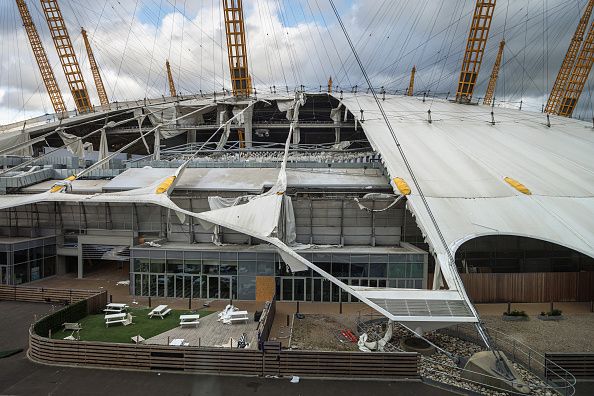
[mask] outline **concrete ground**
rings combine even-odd
[[[237,395],[256,394],[260,396],[325,395],[346,394],[396,394],[404,396],[414,396],[423,395],[432,396],[451,395],[453,394],[420,382],[335,380],[325,380],[303,379],[297,384],[290,383],[288,378],[277,379],[254,377],[227,377],[219,376],[95,369],[46,366],[34,363],[27,359],[25,352],[0,360],[0,395],[90,395],[118,395],[125,394],[129,396],[160,395]],[[35,317],[50,311],[52,306],[45,304],[0,301],[0,315],[2,322],[0,329],[0,349],[27,348],[29,326]]]

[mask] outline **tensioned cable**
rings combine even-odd
[[[456,276],[455,259],[432,212],[424,194],[405,153],[399,141],[378,97],[360,58],[359,57],[335,5],[333,0],[329,1],[354,56],[368,85],[370,91],[394,141],[401,157],[408,171],[420,197],[446,253],[448,257],[448,264],[455,270],[453,280],[457,287],[459,293],[463,295],[466,301],[470,301],[462,284]],[[477,329],[480,333],[481,337],[487,346],[492,350],[492,344],[490,339],[482,327],[477,325]],[[479,319],[478,313],[470,302],[469,308],[477,319]]]

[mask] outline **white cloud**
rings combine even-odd
[[[135,13],[135,2],[111,0],[92,2],[84,0],[61,0],[61,5],[93,103],[98,100],[79,29],[82,24],[87,31],[111,101],[167,95],[168,90],[165,72],[165,59],[169,58],[178,92],[193,93],[230,88],[223,20],[219,0],[200,2],[176,0],[139,0]],[[412,2],[403,0],[342,0],[337,3],[348,30],[376,86],[385,86],[389,91],[402,90],[407,86],[410,67],[418,66],[416,89],[442,93],[454,91],[473,7],[472,2],[457,0]],[[254,0],[245,3],[249,66],[258,90],[268,90],[273,84],[279,89],[304,85],[312,90],[324,85],[331,74],[335,84],[348,89],[355,84],[363,86],[361,75],[327,0]],[[532,1],[527,24],[525,2],[510,2],[508,11],[504,2],[499,1],[476,93],[483,94],[504,25],[508,43],[496,97],[517,103],[523,97],[535,109],[539,107],[551,86],[585,1],[548,0],[547,29],[543,30],[542,5]],[[13,16],[17,22],[0,28],[0,124],[52,111],[14,2],[0,3],[0,13]],[[28,0],[29,6],[68,107],[75,107],[37,1]],[[589,110],[589,95],[585,94],[580,103],[582,114]]]

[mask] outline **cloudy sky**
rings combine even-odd
[[[230,86],[220,0],[59,0],[94,105],[99,103],[80,32],[81,25],[87,30],[111,101],[158,97],[168,92],[164,63],[169,58],[179,94],[219,91]],[[401,92],[407,87],[410,70],[416,64],[417,70],[415,90],[443,96],[455,89],[474,4],[474,0],[334,0],[375,87]],[[353,85],[366,86],[327,0],[245,0],[249,64],[255,86],[261,91],[294,89],[302,84],[312,91],[326,85],[331,75],[335,85],[349,91]],[[554,80],[586,0],[498,0],[497,7],[475,96],[483,96],[500,40],[505,38],[507,45],[495,96],[501,105],[518,107],[521,100],[525,109],[540,111]],[[0,5],[0,125],[53,111],[43,84],[14,0],[1,0]],[[63,93],[68,109],[74,107],[38,0],[26,0]],[[575,115],[585,119],[593,118],[592,100],[589,80]]]

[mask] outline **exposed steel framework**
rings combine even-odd
[[[411,68],[411,73],[410,77],[409,84],[407,91],[407,95],[409,96],[413,96],[414,92],[414,82],[416,71],[416,66],[413,66],[412,70]]]
[[[109,106],[109,102],[107,94],[101,77],[100,72],[87,36],[87,33],[84,28],[81,28],[81,32],[85,45],[89,60],[90,65],[99,99],[102,106],[107,108]]]
[[[72,43],[57,0],[40,0],[41,4],[47,23],[67,81],[75,102],[76,107],[79,113],[91,112],[92,108],[88,93]]]
[[[229,63],[233,95],[240,97],[249,97],[251,89],[251,80],[249,75],[243,13],[242,0],[223,0],[223,7],[225,23],[228,54],[228,61]]]
[[[458,85],[456,96],[456,101],[463,103],[467,103],[471,100],[481,65],[491,24],[496,2],[496,0],[477,0],[469,34]]]
[[[570,75],[568,84],[562,99],[561,100],[558,115],[567,117],[571,117],[574,110],[585,85],[594,62],[594,22],[591,23],[588,34],[584,42],[572,71]]]
[[[176,97],[177,95],[175,86],[171,71],[170,64],[168,60],[166,60],[166,68],[168,79],[168,81],[170,92],[171,97]]]
[[[65,104],[54,74],[36,28],[33,22],[27,6],[24,0],[16,0],[17,5],[30,43],[44,83],[54,109],[55,113],[66,116],[67,109]]]
[[[495,90],[497,81],[502,59],[504,47],[505,47],[505,40],[502,40],[499,45],[499,49],[492,71],[484,99],[483,104],[487,105],[491,105],[493,100]]]
[[[559,114],[560,107],[562,98],[565,96],[571,74],[584,38],[584,35],[594,7],[594,0],[589,0],[570,43],[569,47],[556,78],[545,108],[545,113],[555,114]]]

